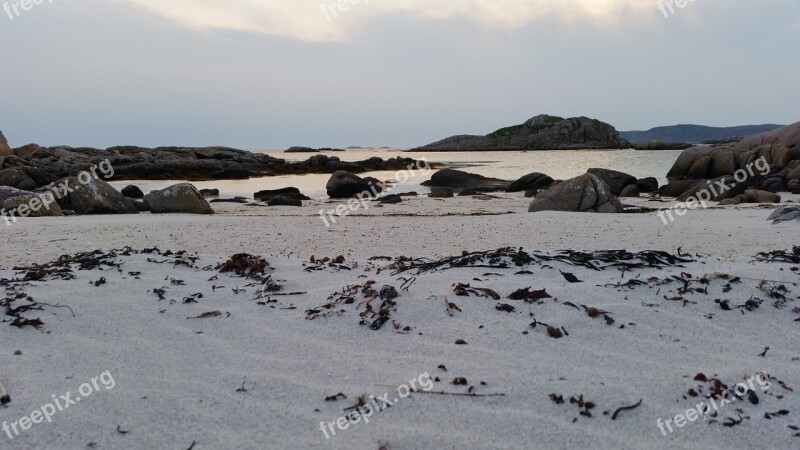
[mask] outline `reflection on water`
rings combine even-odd
[[[337,156],[343,161],[357,161],[376,156],[386,159],[397,156],[410,157],[417,159],[425,158],[428,162],[452,164],[481,175],[509,180],[513,180],[532,172],[543,172],[556,179],[568,179],[585,173],[588,168],[597,167],[619,170],[640,178],[655,177],[663,184],[666,180],[666,174],[682,151],[591,150],[527,151],[497,152],[449,152],[407,153],[397,150],[378,150],[366,149],[324,153],[330,156]],[[290,186],[299,188],[303,193],[313,198],[326,198],[325,186],[331,174],[310,174],[268,177],[245,180],[224,180],[192,183],[200,189],[218,188],[223,196],[239,196],[250,197],[259,190],[281,188]],[[423,175],[424,171],[415,171],[415,175],[406,182],[398,184],[393,193],[416,191],[420,193],[428,191],[419,185],[431,177]],[[123,181],[110,183],[119,190],[129,184],[135,184],[145,192],[166,187],[181,180],[171,181]],[[291,161],[301,161],[309,158],[311,154],[288,154],[275,150],[262,152]],[[395,180],[396,172],[392,171],[367,172],[359,176],[372,176],[381,180]]]

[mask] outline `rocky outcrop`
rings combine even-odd
[[[715,146],[702,146],[689,148],[681,154],[667,175],[670,182],[693,180],[699,181],[737,175],[737,183],[749,187],[776,192],[797,189],[800,194],[800,171],[795,171],[795,167],[800,167],[800,122],[770,132],[749,137],[734,143]],[[669,191],[674,192],[679,185],[674,185]]]
[[[295,146],[284,151],[284,153],[318,153],[321,151],[319,150],[307,147]]]
[[[158,191],[152,192],[144,196],[144,203],[148,210],[154,213],[175,213],[198,214],[214,214],[213,210],[205,199],[193,185],[188,183],[180,183]]]
[[[93,178],[84,184],[76,177],[69,177],[58,182],[55,188],[49,191],[56,197],[59,204],[63,210],[70,210],[80,215],[99,214],[138,214],[138,210],[131,201],[103,180]],[[64,192],[61,186],[68,182],[68,189],[72,192]]]
[[[89,148],[53,147],[40,147],[35,144],[13,150],[14,155],[5,157],[0,163],[0,169],[24,166],[41,169],[51,173],[55,179],[74,176],[107,159],[114,169],[114,180],[184,180],[193,181],[231,179],[244,179],[253,177],[315,173],[333,173],[339,169],[355,173],[371,171],[384,171],[407,170],[409,166],[420,167],[415,159],[398,157],[384,160],[378,157],[352,162],[343,162],[337,157],[318,154],[305,161],[288,161],[260,153],[255,153],[224,147],[193,148],[185,147],[170,147],[146,148],[129,146],[113,147],[104,150]]]
[[[468,190],[473,190],[477,192],[486,192],[507,191],[511,185],[511,182],[487,177],[455,169],[442,169],[433,174],[431,179],[422,183],[423,186],[432,187],[441,187],[450,188],[457,192]]]
[[[598,120],[582,117],[564,119],[560,117],[545,115],[540,115],[530,119],[522,124],[500,129],[486,136],[464,135],[455,136],[412,150],[417,152],[432,151],[525,150],[593,149],[609,149],[632,148],[631,144],[622,138],[614,127]]]
[[[578,177],[565,181],[538,194],[529,207],[529,212],[554,211],[613,213],[623,213],[623,207],[618,198],[612,194],[608,185],[599,177],[591,173],[587,173]]]

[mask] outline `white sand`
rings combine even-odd
[[[98,392],[11,440],[0,433],[0,448],[124,448],[216,449],[287,448],[455,448],[799,448],[800,440],[788,426],[800,426],[800,397],[775,383],[756,406],[744,401],[724,406],[717,421],[740,414],[751,418],[733,428],[697,420],[664,437],[655,422],[684,412],[701,400],[683,396],[701,383],[691,380],[699,371],[731,384],[764,370],[798,392],[800,388],[800,315],[791,311],[800,306],[800,275],[787,264],[749,263],[755,253],[800,245],[797,224],[769,225],[770,208],[748,207],[693,211],[666,227],[655,215],[523,214],[530,200],[503,194],[501,200],[419,198],[356,213],[325,229],[317,211],[337,205],[315,202],[303,208],[259,208],[214,204],[223,214],[212,216],[120,216],[28,219],[4,230],[0,278],[18,276],[11,266],[50,262],[61,255],[97,249],[158,247],[199,253],[198,267],[216,264],[241,251],[266,257],[286,292],[307,291],[307,295],[279,297],[274,309],[254,302],[257,288],[228,274],[208,282],[215,272],[146,262],[151,255],[120,256],[121,270],[76,272],[77,280],[33,282],[21,289],[37,301],[68,306],[76,313],[51,307],[23,314],[46,322],[42,331],[0,324],[0,379],[13,399],[7,408],[0,408],[0,421],[14,422],[37,408],[109,369],[116,387]],[[354,303],[341,316],[305,321],[305,310],[324,304],[327,297],[346,285],[373,280],[398,287],[404,282],[366,260],[373,256],[441,257],[505,246],[537,250],[652,249],[705,255],[683,268],[621,272],[611,269],[599,272],[552,262],[551,268],[527,267],[534,275],[514,275],[515,269],[455,269],[423,275],[400,298],[391,319],[414,328],[410,334],[395,333],[390,323],[377,332],[360,325]],[[318,425],[338,419],[360,394],[381,395],[425,372],[442,378],[435,391],[466,392],[467,388],[450,384],[454,377],[466,377],[479,393],[506,393],[500,397],[464,397],[417,394],[327,440]],[[663,299],[676,294],[679,284],[623,290],[604,286],[633,278],[666,277],[686,272],[698,277],[719,271],[744,278],[731,292],[722,293],[723,280],[711,281],[708,294],[685,294],[688,304]],[[554,297],[539,304],[452,295],[456,281],[493,289],[504,297],[519,288],[545,289]],[[760,279],[784,281],[793,302],[778,310],[758,287]],[[305,273],[309,257],[341,256],[358,269]],[[766,300],[753,312],[723,311],[713,299],[728,299],[734,307],[754,296]],[[564,304],[593,306],[613,313],[614,327]],[[570,335],[558,340],[548,337],[542,327],[530,328],[532,312],[539,321],[564,327]],[[583,417],[568,398],[580,394],[597,404],[592,418]],[[612,420],[604,413],[641,400],[643,405]],[[463,310],[450,317],[443,308],[445,295]],[[191,321],[187,317],[217,309],[225,316]],[[572,272],[586,283],[568,284],[557,270]],[[162,287],[176,303],[161,301],[149,290]],[[515,314],[495,310],[497,302],[515,305]],[[766,420],[763,414],[784,409],[791,415]],[[552,393],[563,394],[567,403],[558,406],[547,397]],[[197,304],[182,304],[183,297],[201,291]],[[347,400],[323,401],[342,391]],[[185,280],[186,286],[171,286],[169,278]],[[102,276],[108,283],[99,287],[89,284]],[[246,392],[236,392],[246,378]],[[127,273],[142,272],[140,281]],[[766,357],[757,356],[769,345]]]

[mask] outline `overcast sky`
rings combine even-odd
[[[10,7],[0,13],[0,127],[14,147],[33,141],[42,145],[105,146],[118,145],[224,145],[245,148],[284,148],[292,145],[323,146],[417,146],[457,133],[484,134],[541,113],[598,118],[626,131],[684,122],[719,126],[800,122],[800,0],[690,0],[685,6],[659,9],[659,0],[342,0],[346,12],[330,0],[46,0],[26,11],[13,5],[20,0],[0,0]]]

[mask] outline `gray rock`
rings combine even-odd
[[[200,194],[204,197],[217,197],[221,194],[220,193],[219,189],[202,189],[198,191],[201,193]]]
[[[131,201],[103,180],[92,178],[84,185],[77,177],[69,177],[57,182],[56,187],[50,190],[56,197],[61,208],[71,210],[80,215],[103,214],[137,214],[138,210]],[[61,187],[66,181],[71,192],[65,193]]]
[[[17,188],[23,190],[32,190],[36,189],[37,185],[35,181],[25,173],[17,169],[2,169],[0,172],[0,186],[8,186]]]
[[[140,188],[134,185],[129,185],[122,189],[121,194],[126,197],[132,199],[143,199],[144,195]]]
[[[513,182],[511,184],[507,190],[507,192],[518,192],[535,190],[539,190],[550,186],[554,180],[545,174],[535,172],[524,176]]]
[[[429,196],[431,198],[450,198],[454,197],[454,193],[453,189],[449,188],[441,187],[432,187],[431,192]]]
[[[397,204],[402,202],[403,200],[401,196],[396,194],[390,194],[392,195],[388,195],[378,198],[377,201],[382,204]]]
[[[149,210],[154,213],[175,213],[198,214],[214,214],[213,210],[205,199],[193,185],[188,183],[180,183],[158,191],[152,192],[144,196],[144,203]]]
[[[637,198],[641,196],[638,186],[636,184],[632,184],[625,187],[622,191],[619,196],[621,198]]]
[[[677,197],[678,202],[686,202],[690,197],[699,198],[709,198],[713,201],[720,201],[732,198],[745,193],[747,188],[745,183],[737,183],[733,176],[724,176],[713,180],[701,181],[695,183],[686,191]],[[728,189],[723,188],[720,183],[724,184]]]
[[[332,198],[352,198],[367,191],[371,196],[375,196],[379,192],[377,187],[372,188],[375,185],[358,176],[345,171],[337,171],[331,177],[327,183],[326,187],[328,196]]]
[[[657,179],[653,177],[647,177],[642,179],[638,179],[636,184],[639,189],[640,193],[653,193],[659,191],[659,184]]]
[[[4,186],[0,186],[0,210],[4,210],[5,215],[10,216],[13,211],[15,216],[22,216],[16,209],[24,205],[25,217],[63,216],[63,212],[54,198],[49,194],[43,194],[20,190],[15,188]],[[6,221],[14,221],[13,217],[9,217]]]
[[[767,220],[772,220],[774,225],[775,224],[782,222],[795,220],[800,221],[800,205],[789,205],[777,209],[771,213]]]
[[[608,184],[613,195],[619,196],[626,187],[630,185],[636,185],[637,179],[633,176],[626,173],[614,170],[601,168],[590,168],[588,172],[596,175]]]
[[[468,189],[473,189],[480,192],[488,192],[505,191],[509,188],[511,183],[507,181],[491,178],[454,169],[442,169],[433,174],[430,180],[423,182],[421,185],[431,187],[447,187],[456,191],[460,191]]]
[[[310,200],[310,198],[302,194],[298,188],[292,187],[285,188],[274,190],[263,190],[255,193],[254,198],[259,201],[264,201],[268,202],[274,198],[281,197],[289,199],[293,199],[301,201],[306,200]]]
[[[578,177],[565,181],[538,194],[529,207],[529,212],[554,211],[588,212],[607,213],[623,213],[623,207],[619,199],[610,192],[610,187],[601,179],[592,173],[587,173]]]

